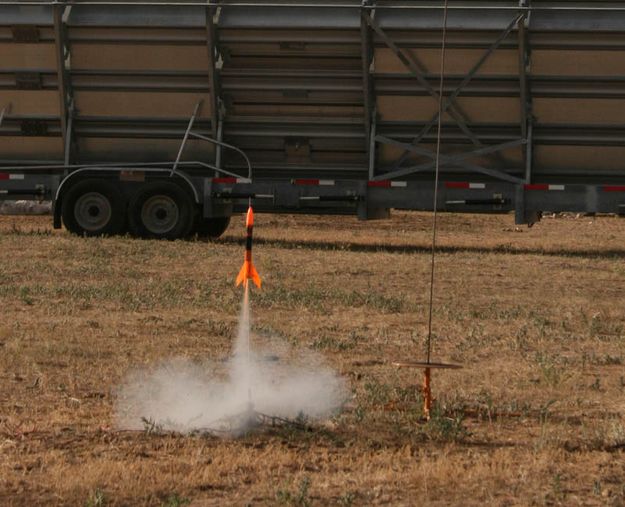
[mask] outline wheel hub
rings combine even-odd
[[[81,228],[87,231],[95,232],[104,228],[110,221],[112,217],[112,206],[108,198],[104,195],[97,192],[89,192],[80,196],[76,201],[74,208],[74,214],[76,221]]]
[[[146,200],[141,211],[141,219],[146,229],[153,234],[166,234],[175,228],[179,220],[179,209],[174,199],[166,195],[155,195]]]

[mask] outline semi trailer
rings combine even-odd
[[[130,233],[143,237],[176,239],[195,231],[217,237],[226,230],[231,214],[244,210],[251,198],[257,211],[271,212],[356,214],[361,219],[384,218],[391,209],[431,210],[434,205],[436,139],[440,100],[438,88],[444,18],[443,2],[386,0],[258,1],[12,1],[0,0],[0,200],[52,200],[54,225],[82,235]],[[625,213],[625,7],[621,1],[451,0],[448,7],[442,115],[442,147],[436,209],[452,212],[514,212],[518,224],[534,224],[544,211]]]

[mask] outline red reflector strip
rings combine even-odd
[[[390,188],[391,186],[391,182],[389,181],[369,181],[368,184],[369,187],[386,188]]]
[[[617,186],[611,185],[613,186],[605,186],[603,187],[603,191],[608,192],[625,192],[625,186]]]
[[[445,187],[449,189],[466,189],[470,188],[469,183],[467,182],[445,182]]]
[[[228,184],[247,183],[251,183],[251,180],[244,178],[226,177],[222,177],[224,178],[213,178],[213,183],[220,184]]]
[[[309,186],[335,186],[335,180],[315,179],[296,179],[292,180],[292,184],[296,185]]]
[[[368,184],[369,187],[384,188],[407,188],[407,182],[403,181],[380,180],[382,181],[369,181]]]
[[[552,191],[565,191],[565,185],[543,184],[527,184],[524,186],[525,190],[531,190]]]
[[[296,185],[315,185],[313,186],[319,185],[320,180],[316,179],[294,179],[296,180],[292,180],[292,183]]]
[[[446,188],[451,189],[485,189],[487,184],[483,183],[458,182],[445,182]]]
[[[23,174],[0,173],[0,180],[24,180],[25,175]]]

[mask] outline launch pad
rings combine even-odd
[[[434,401],[431,388],[431,377],[433,369],[444,369],[453,370],[462,369],[461,365],[445,363],[439,363],[427,361],[396,361],[392,363],[392,365],[399,368],[418,368],[424,370],[424,374],[422,388],[422,392],[424,405],[423,406],[424,416],[426,420],[429,420],[431,416],[431,412]]]
[[[266,414],[256,411],[253,404],[249,404],[246,410],[238,414],[218,420],[206,427],[198,429],[197,433],[221,437],[222,438],[236,438],[247,434],[252,431],[261,429],[287,427],[303,431],[310,431],[311,427],[299,418],[291,419],[273,415]]]

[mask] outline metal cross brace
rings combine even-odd
[[[412,54],[398,47],[382,29],[369,13],[364,13],[363,16],[368,24],[378,35],[415,77],[418,81],[438,104],[439,98],[439,93],[430,85],[425,76],[427,70],[423,64]],[[476,145],[480,143],[477,137],[470,130],[467,125],[468,118],[455,102],[449,106],[449,114],[454,118],[461,129]]]
[[[513,147],[525,144],[526,139],[522,139],[497,145],[489,146],[474,151],[452,156],[440,154],[440,160],[443,165],[456,165],[464,168],[470,171],[481,173],[495,178],[513,183],[520,184],[524,182],[524,180],[500,171],[465,162],[465,160],[474,156],[498,152]],[[421,155],[436,161],[436,153],[416,146],[411,144],[405,143],[383,136],[377,135],[376,141],[402,148],[406,151]],[[432,169],[433,164],[431,162],[419,166],[415,166],[406,168],[379,176],[378,179],[390,179]]]
[[[509,35],[514,28],[524,16],[524,14],[520,14],[508,25],[506,29],[488,49],[478,61],[470,70],[463,80],[459,85],[445,101],[442,108],[441,113],[445,114],[452,106],[457,107],[455,101],[462,91],[470,82],[484,64]],[[430,121],[414,139],[411,144],[418,144],[430,131],[436,124],[439,119],[439,112],[436,112]],[[403,164],[407,157],[407,153],[405,152],[395,166],[396,169]],[[477,144],[481,146],[484,145],[477,138]],[[475,139],[472,140],[475,145]]]
[[[524,11],[512,21],[470,70],[461,83],[446,100],[442,109],[442,113],[448,113],[456,122],[460,128],[471,140],[476,146],[485,146],[469,129],[464,118],[458,118],[459,105],[455,101],[462,91],[471,81],[476,74],[493,53],[499,47],[512,31],[525,17]],[[386,35],[378,24],[369,16],[368,21],[370,25],[400,60],[411,72],[434,99],[438,100],[438,94],[427,81],[423,75],[425,69],[411,53],[402,50]],[[439,119],[439,112],[437,112],[430,121],[414,139],[411,144],[416,146],[427,135]],[[411,150],[406,150],[395,164],[393,169],[397,170],[405,161]],[[402,175],[410,174],[413,170],[408,172],[402,172]],[[467,116],[461,113],[465,118]]]

